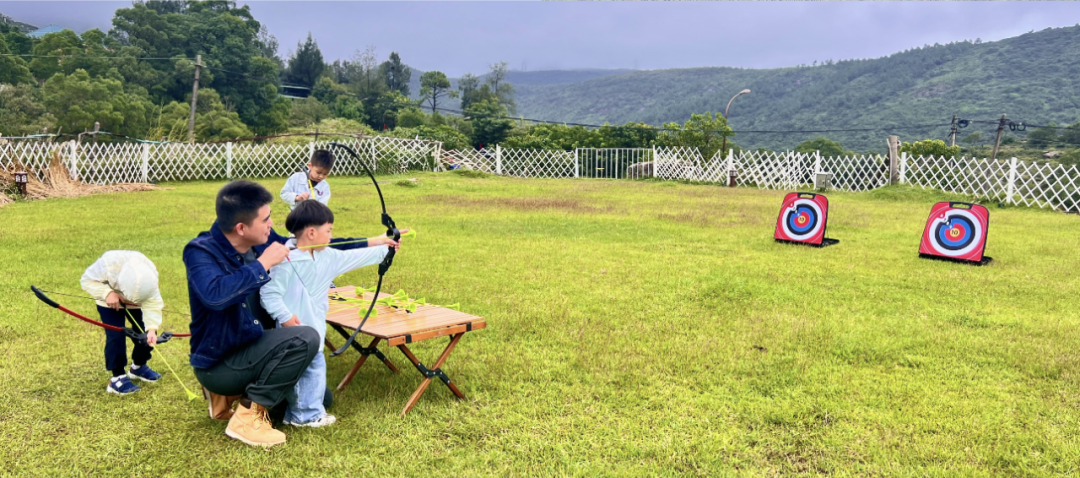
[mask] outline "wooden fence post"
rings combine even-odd
[[[899,154],[900,142],[899,137],[895,135],[892,135],[887,137],[889,165],[888,185],[896,184],[898,179],[899,159]]]

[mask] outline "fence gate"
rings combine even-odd
[[[653,160],[651,148],[578,148],[575,153],[578,165],[578,177],[588,178],[633,179],[652,176],[651,168],[647,168],[643,165],[633,168],[633,164],[649,162]]]

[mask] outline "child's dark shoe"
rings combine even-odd
[[[121,396],[137,392],[142,389],[133,383],[131,381],[127,376],[121,376],[118,378],[111,379],[107,387],[107,392],[110,393],[121,395]]]
[[[128,376],[132,379],[137,379],[148,382],[156,382],[162,375],[154,371],[147,365],[144,365],[137,368],[132,367],[128,373]]]

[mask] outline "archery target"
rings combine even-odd
[[[920,248],[920,254],[959,260],[977,262],[982,261],[988,229],[988,210],[981,205],[955,202],[942,202],[934,205],[925,227]]]
[[[822,244],[824,237],[827,219],[828,201],[825,196],[809,193],[790,193],[785,196],[780,212],[774,236],[777,240],[806,243],[818,245]]]

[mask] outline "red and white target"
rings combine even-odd
[[[983,262],[988,228],[989,211],[982,205],[958,202],[940,202],[933,206],[925,228],[920,246],[920,255],[962,261]]]
[[[795,242],[816,245],[822,245],[825,238],[828,210],[828,201],[825,196],[811,193],[790,193],[785,196],[777,222],[774,238],[780,241]]]

